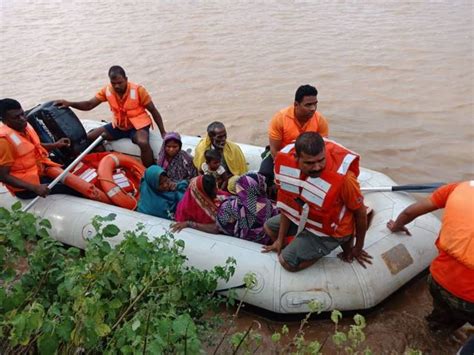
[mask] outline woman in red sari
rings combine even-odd
[[[178,204],[175,215],[175,220],[178,222],[193,222],[203,224],[210,224],[215,223],[216,216],[218,208],[222,199],[217,193],[216,183],[215,178],[211,175],[201,175],[192,179],[188,188],[183,198]]]

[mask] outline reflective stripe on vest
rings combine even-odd
[[[113,91],[111,86],[107,84],[106,91],[106,97],[111,110],[114,114],[114,126],[115,126],[121,129],[130,129],[130,125],[137,130],[152,124],[151,118],[146,111],[144,106],[140,105],[138,91],[139,85],[129,82],[128,92],[126,95],[125,101],[122,103]]]
[[[323,225],[315,221],[307,220],[302,222],[299,212],[294,209],[281,201],[277,201],[276,206],[287,213],[285,216],[296,225],[298,226],[297,236],[303,229],[305,229],[312,232],[313,234],[324,237],[329,236],[313,228],[314,227],[321,229]]]
[[[15,160],[13,164],[10,167],[10,175],[32,184],[39,184],[39,174],[38,163],[42,162],[44,159],[45,150],[41,146],[39,138],[33,128],[28,123],[25,130],[29,139],[11,128],[4,124],[0,124],[0,137],[6,138],[13,148]],[[5,184],[8,190],[13,193],[19,191],[23,191],[24,189]]]

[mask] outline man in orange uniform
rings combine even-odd
[[[445,208],[441,229],[436,243],[439,253],[430,266],[430,274],[428,281],[430,292],[433,298],[433,311],[426,318],[432,330],[442,330],[453,331],[468,322],[474,325],[474,180],[457,183],[452,183],[439,188],[427,199],[414,203],[401,212],[395,221],[391,220],[387,223],[387,227],[393,232],[403,231],[411,235],[405,225],[419,216],[441,208]]]
[[[107,140],[114,140],[122,138],[129,138],[140,147],[142,163],[147,167],[154,163],[153,152],[149,142],[149,129],[152,122],[150,117],[146,110],[150,112],[161,133],[163,138],[166,133],[163,124],[161,115],[156,108],[150,96],[144,87],[127,81],[128,79],[123,68],[119,66],[112,66],[109,70],[108,75],[110,80],[110,84],[104,87],[91,99],[87,101],[75,102],[70,102],[66,100],[58,100],[54,103],[60,107],[72,107],[80,110],[87,111],[91,110],[103,102],[108,101],[110,108],[114,115],[113,122],[93,130],[88,133],[88,139],[92,141],[104,133]]]
[[[279,252],[279,260],[283,267],[289,271],[298,271],[310,266],[339,246],[343,247],[342,259],[349,262],[355,259],[363,266],[367,263],[371,264],[371,258],[363,249],[367,223],[366,209],[357,179],[359,172],[359,156],[333,141],[325,140],[316,132],[305,132],[297,138],[295,144],[290,144],[278,152],[275,161],[275,174],[278,190],[277,207],[281,209],[281,214],[268,220],[264,227],[266,232],[274,241],[273,245],[263,247],[263,252],[274,251]],[[283,240],[290,235],[297,236],[283,251]],[[353,235],[356,241],[353,247]]]
[[[32,127],[28,124],[23,110],[19,102],[15,100],[7,98],[0,101],[0,117],[3,121],[0,125],[0,182],[4,183],[10,192],[18,197],[27,199],[39,196],[44,197],[50,193],[63,193],[75,195],[79,195],[75,191],[60,183],[54,186],[50,192],[46,184],[51,181],[45,177],[41,177],[44,168],[48,166],[59,166],[48,158],[48,150],[70,146],[70,141],[64,137],[57,142],[48,144],[41,144],[39,137]]]
[[[327,120],[317,110],[318,99],[317,98],[318,92],[316,88],[310,85],[302,85],[296,90],[294,104],[276,113],[270,122],[268,130],[270,152],[263,159],[259,172],[263,175],[267,177],[267,183],[273,186],[274,175],[273,170],[274,162],[274,158],[280,149],[295,141],[300,134],[306,132],[317,132],[324,137],[328,137],[329,130]]]

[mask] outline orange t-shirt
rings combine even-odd
[[[355,175],[352,171],[348,171],[346,176],[344,182],[341,187],[341,195],[342,203],[346,206],[347,210],[340,223],[335,233],[334,232],[334,237],[343,237],[354,234],[354,229],[355,223],[353,211],[358,209],[363,205],[364,199],[360,189],[360,186]]]
[[[5,138],[0,138],[0,166],[12,166],[15,160],[14,153],[14,152],[11,145],[7,139]]]
[[[430,271],[435,281],[441,285],[445,289],[457,297],[470,302],[474,302],[474,269],[469,268],[439,248],[439,237],[436,243],[440,254],[434,259],[430,267]],[[460,183],[452,183],[438,188],[432,195],[430,199],[435,206],[439,208],[444,208],[450,194]],[[455,219],[448,220],[443,218],[442,224],[451,223],[457,223]]]
[[[281,141],[281,148],[295,141],[300,134],[306,132],[318,132],[323,137],[328,137],[329,130],[327,120],[317,111],[302,127],[301,125],[294,115],[294,107],[293,105],[276,113],[270,122],[268,132],[269,138],[275,140]]]

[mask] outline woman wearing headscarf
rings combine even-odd
[[[194,222],[202,224],[214,224],[218,208],[223,199],[223,195],[219,193],[216,187],[216,181],[214,175],[201,175],[192,179],[188,188],[183,198],[179,203],[176,210],[175,219],[178,222]]]
[[[167,174],[161,166],[154,165],[146,169],[144,176],[141,181],[140,186],[140,198],[138,204],[137,211],[147,214],[168,219],[172,219],[176,209],[177,205],[184,195],[188,185],[187,181],[183,180],[175,182],[167,176]]]
[[[262,244],[271,244],[271,239],[265,233],[263,227],[266,220],[278,213],[276,208],[269,199],[265,196],[266,187],[265,178],[261,175],[257,173],[250,173],[240,177],[236,182],[236,194],[227,198],[219,207],[216,214],[215,223],[209,224],[181,222],[175,223],[172,227],[172,232],[178,232],[182,229],[188,227],[194,228],[205,232],[218,234],[222,233]]]
[[[165,135],[157,161],[157,165],[161,166],[166,172],[169,178],[175,181],[186,180],[188,181],[199,174],[193,163],[193,159],[190,154],[183,150],[182,149],[182,143],[181,136],[175,132],[170,132]]]

